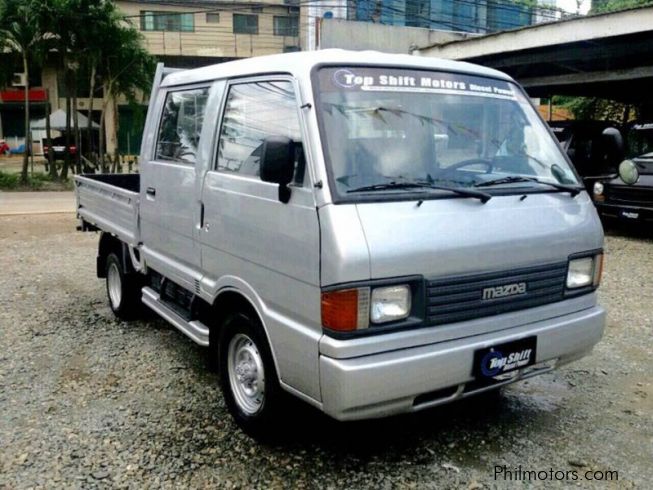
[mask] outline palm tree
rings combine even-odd
[[[31,0],[0,0],[0,18],[2,22],[0,29],[0,48],[3,50],[7,49],[18,54],[21,58],[26,81],[24,88],[24,113],[25,149],[21,174],[21,183],[26,184],[28,179],[30,134],[29,123],[29,71],[30,63],[41,54],[44,38],[38,22],[38,16],[34,16],[34,12],[39,6],[39,2]]]
[[[86,131],[89,144],[87,149],[89,154],[94,153],[92,134],[92,119],[93,105],[96,89],[96,84],[99,74],[103,71],[97,67],[102,64],[106,52],[112,50],[112,35],[115,28],[124,20],[113,1],[99,1],[93,3],[89,9],[89,21],[86,25],[88,30],[88,35],[83,36],[87,41],[85,45],[84,59],[86,71],[89,77],[89,93],[88,100],[89,114]]]
[[[69,149],[71,142],[70,138],[71,132],[72,112],[77,110],[72,108],[73,96],[75,89],[76,71],[79,66],[79,62],[77,58],[79,51],[78,47],[82,42],[79,35],[79,31],[84,23],[79,20],[86,17],[78,10],[79,6],[77,0],[44,0],[40,2],[39,15],[42,25],[52,38],[55,49],[49,53],[55,59],[57,67],[59,73],[63,73],[63,78],[65,82],[65,110],[66,114],[65,145]],[[67,150],[64,155],[64,161],[61,172],[61,179],[66,181],[70,163],[70,155]]]
[[[7,51],[22,56],[24,70],[28,78],[30,64],[46,56],[53,57],[66,82],[67,129],[66,134],[68,148],[71,129],[71,112],[76,114],[77,82],[80,73],[90,73],[89,134],[91,129],[92,98],[95,91],[95,79],[99,80],[103,89],[101,124],[104,128],[108,104],[115,104],[118,97],[122,95],[130,102],[135,102],[138,94],[149,90],[154,70],[154,61],[144,48],[142,36],[134,26],[125,20],[112,0],[0,0],[0,18],[2,22],[0,29],[0,54]],[[25,133],[29,136],[29,86],[25,86]],[[26,151],[21,179],[26,183],[28,168],[28,155]],[[66,158],[60,177],[66,179],[70,161]],[[117,141],[117,121],[114,121],[111,140]],[[73,118],[76,142],[79,137],[77,120]],[[56,176],[56,169],[51,168],[51,175]],[[76,107],[71,107],[73,100]]]
[[[122,95],[131,103],[136,103],[139,93],[147,92],[150,88],[155,67],[155,60],[144,48],[141,35],[132,25],[118,22],[109,26],[105,44],[102,49],[102,63],[98,67],[98,74],[102,81],[103,87],[103,100],[101,114],[100,153],[104,168],[103,154],[104,156],[103,133],[106,123],[107,106],[114,103],[113,117],[117,117],[117,111],[115,107],[117,98]],[[110,137],[114,144],[117,140],[118,122],[114,120],[112,125],[113,131]]]
[[[68,98],[73,97],[74,113],[76,115],[77,81],[80,73],[87,73],[89,77],[89,116],[87,130],[90,138],[92,123],[93,97],[97,80],[101,83],[103,90],[103,98],[101,112],[100,154],[103,159],[102,133],[109,104],[115,104],[118,97],[123,94],[130,102],[135,100],[138,90],[148,90],[154,71],[154,62],[143,46],[142,36],[134,26],[127,22],[111,0],[43,0],[42,3],[50,5],[47,22],[49,30],[56,35],[58,64],[66,76],[67,84],[67,106],[71,106]],[[66,178],[68,165],[65,161],[61,177]],[[78,138],[77,118],[73,118],[76,138]],[[115,132],[110,136],[113,140],[117,139]],[[117,128],[116,120],[112,127]]]

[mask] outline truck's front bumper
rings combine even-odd
[[[581,311],[495,332],[427,345],[344,359],[320,356],[320,372],[323,409],[326,413],[339,420],[349,420],[380,417],[398,413],[415,411],[451,401],[544,372],[581,357],[589,352],[602,336],[605,324],[605,310],[598,305]],[[531,336],[537,336],[536,365],[518,371],[512,379],[489,386],[477,383],[472,375],[474,352],[480,349]]]
[[[645,207],[637,205],[630,205],[626,203],[598,202],[594,201],[598,212],[602,217],[620,220],[627,222],[645,222],[649,223],[653,222],[653,207]]]

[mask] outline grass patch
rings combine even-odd
[[[18,187],[20,179],[20,176],[17,174],[13,174],[1,171],[0,172],[0,189],[7,190],[12,190]]]
[[[0,190],[26,191],[45,190],[70,190],[74,187],[71,179],[63,182],[57,181],[53,181],[48,174],[38,172],[28,176],[27,185],[20,182],[20,173],[12,173],[0,170]]]

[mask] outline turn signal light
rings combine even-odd
[[[321,314],[323,327],[330,330],[342,332],[347,332],[369,327],[369,288],[353,288],[351,289],[322,292],[321,297]]]
[[[602,277],[604,261],[604,254],[601,253],[595,256],[594,272],[593,281],[593,286],[597,288],[600,284]]]

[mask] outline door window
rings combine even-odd
[[[159,128],[156,149],[155,159],[188,164],[194,164],[196,160],[196,154],[203,123],[206,104],[208,96],[208,88],[200,88],[196,89],[170,92],[167,94]]]
[[[282,136],[290,138],[295,144],[295,174],[294,181],[300,185],[303,181],[305,164],[300,127],[294,91],[291,81],[263,81],[233,85],[230,89],[225,109],[218,147],[217,167],[219,171],[237,173],[243,175],[259,177],[260,173],[260,160],[263,143],[266,138],[272,136]]]

